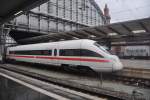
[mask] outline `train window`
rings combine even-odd
[[[103,56],[95,52],[89,50],[83,49],[81,51],[81,56],[92,57],[99,57],[103,58]]]
[[[65,50],[59,50],[59,55],[61,56],[65,56],[66,53]]]
[[[66,52],[68,56],[74,56],[74,51],[72,50],[67,50],[67,52]]]
[[[60,52],[60,56],[80,56],[93,57],[103,57],[103,56],[95,52],[89,50],[83,49],[61,49]]]
[[[42,50],[42,55],[52,55],[52,51],[50,50]]]
[[[81,56],[81,50],[79,49],[75,49],[74,51],[74,55],[77,56]]]
[[[49,55],[49,51],[47,50],[41,50],[43,51],[43,55]]]
[[[14,54],[27,55],[52,55],[52,50],[29,50],[27,51],[15,51],[11,52],[13,51],[9,52],[12,54],[13,53]]]
[[[93,44],[98,47],[100,49],[106,53],[110,54],[104,47],[100,45],[96,42]]]
[[[49,50],[49,55],[52,55],[52,50]]]
[[[39,50],[36,50],[32,51],[27,51],[29,55],[42,55],[42,52]]]
[[[69,56],[73,55],[73,52],[71,50],[67,49],[62,49],[64,50],[60,50],[60,56]]]
[[[15,52],[13,51],[9,51],[9,54],[15,54]]]
[[[60,56],[80,56],[80,49],[63,49],[61,50],[60,51]]]

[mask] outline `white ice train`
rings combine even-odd
[[[56,42],[46,43],[34,44],[11,47],[8,47],[7,50],[7,59],[18,61],[21,61],[34,63],[51,64],[58,65],[73,66],[71,65],[79,67],[78,66],[83,67],[81,68],[87,67],[95,71],[104,72],[109,72],[118,71],[123,69],[123,66],[117,56],[113,55],[112,55],[108,52],[101,46],[95,41],[86,39],[82,39],[80,40],[75,40]]]

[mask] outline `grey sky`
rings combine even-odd
[[[124,21],[138,19],[150,17],[150,0],[94,0],[101,6],[99,7],[103,10],[105,4],[107,3],[108,6],[110,10],[110,14],[112,19],[111,18],[111,23]]]

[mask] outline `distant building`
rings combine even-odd
[[[104,19],[105,23],[106,24],[110,24],[111,16],[110,18],[109,9],[106,3],[105,5],[104,11],[104,15],[105,21]]]

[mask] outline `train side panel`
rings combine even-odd
[[[81,41],[78,41],[74,42],[67,42],[69,43],[65,42],[60,42],[59,45],[59,58],[62,60],[59,60],[59,63],[62,64],[77,65],[81,65],[80,60],[81,56],[80,58],[80,55],[75,55],[73,51],[71,50],[76,49],[80,49],[81,47]],[[66,57],[66,55],[65,53],[66,53],[66,50],[68,52]]]

